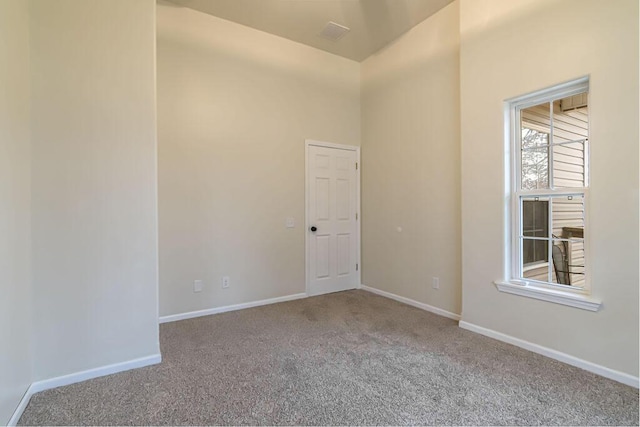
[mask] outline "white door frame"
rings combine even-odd
[[[361,172],[360,147],[351,145],[338,144],[310,139],[306,139],[305,142],[305,293],[310,296],[310,291],[309,287],[310,281],[310,247],[309,230],[311,225],[309,219],[309,184],[308,180],[309,166],[308,162],[309,152],[309,146],[315,146],[352,151],[356,152],[356,159],[358,167],[356,171],[356,203],[357,207],[356,212],[357,216],[356,227],[356,242],[357,260],[358,268],[356,274],[356,288],[361,289],[361,273],[362,269],[361,256],[361,221],[360,176]]]

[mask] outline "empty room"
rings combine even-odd
[[[638,425],[640,345],[639,3],[631,0],[0,0],[0,425]]]

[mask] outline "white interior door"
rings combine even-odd
[[[331,144],[321,145],[307,142],[307,263],[307,294],[314,295],[357,288],[359,283],[359,247],[358,212],[359,203],[358,184],[358,154],[357,147],[339,146]]]

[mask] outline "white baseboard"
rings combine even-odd
[[[464,321],[459,321],[459,327],[497,340],[511,344],[516,346],[545,356],[576,367],[633,387],[639,388],[639,378],[628,374],[605,367],[570,355],[562,352],[527,341],[486,328]]]
[[[27,406],[33,393],[30,391],[31,387],[30,385],[25,392],[13,414],[9,421],[8,420],[7,426],[10,427],[16,426],[19,420]]]
[[[299,293],[290,295],[245,303],[225,306],[202,310],[178,314],[159,317],[159,323],[164,323],[171,322],[193,318],[215,314],[239,310],[249,308],[266,305],[289,301],[305,298],[307,297],[307,293]]]
[[[33,394],[46,390],[67,385],[133,369],[157,364],[161,362],[161,354],[155,354],[149,356],[109,365],[91,369],[49,379],[34,382],[28,388],[11,418],[7,426],[15,426],[18,422],[29,402]]]
[[[363,285],[361,285],[361,289],[370,292],[416,307],[454,320],[459,321],[461,317],[459,315],[440,308],[433,306],[391,293],[374,288]]]
[[[114,364],[104,366],[74,373],[45,380],[35,382],[31,385],[30,390],[32,394],[42,391],[71,384],[112,374],[146,366],[157,364],[161,362],[161,354],[156,354],[149,356],[140,358]]]

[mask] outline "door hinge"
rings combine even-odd
[[[355,169],[358,170],[358,164],[356,161],[355,166],[356,166]]]
[[[358,213],[355,214],[355,219],[358,220]]]
[[[357,265],[356,263],[356,271],[358,271],[359,267],[358,263]]]

